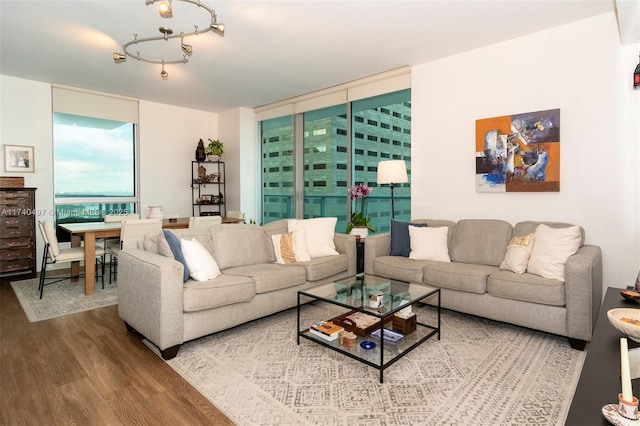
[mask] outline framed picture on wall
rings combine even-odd
[[[4,144],[4,168],[5,172],[11,172],[34,173],[34,146],[28,146],[12,145]]]

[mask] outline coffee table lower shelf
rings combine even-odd
[[[419,299],[437,294],[438,304],[434,307],[437,311],[437,326],[417,322],[415,331],[406,335],[403,339],[394,344],[385,343],[380,339],[374,337],[369,334],[365,336],[357,336],[357,343],[353,346],[349,346],[339,343],[340,338],[331,342],[321,338],[310,332],[308,327],[300,331],[300,312],[301,306],[299,293],[298,298],[297,315],[298,319],[297,326],[297,344],[300,344],[300,336],[354,359],[379,370],[379,381],[383,384],[383,374],[385,370],[421,344],[436,335],[440,341],[440,290],[436,289]],[[370,341],[375,343],[375,348],[365,349],[359,345],[364,341]],[[394,314],[394,312],[380,316],[380,324],[389,322],[388,317]],[[379,325],[371,331],[381,329]],[[316,300],[332,303],[322,299]],[[303,296],[309,296],[306,292]]]

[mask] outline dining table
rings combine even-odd
[[[94,294],[95,279],[95,262],[86,260],[95,258],[96,239],[104,238],[114,238],[120,236],[121,222],[78,222],[70,223],[58,224],[58,228],[69,233],[71,237],[71,247],[81,247],[84,239],[84,263],[85,295],[89,296]],[[183,229],[188,228],[189,222],[189,218],[163,219],[163,229]],[[71,262],[71,274],[74,278],[77,282],[80,269],[80,262]],[[238,223],[242,221],[241,219],[223,217],[221,223]]]

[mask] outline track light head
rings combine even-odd
[[[190,55],[192,54],[192,45],[186,44],[184,42],[184,33],[181,33],[181,43],[180,45],[181,49],[185,54]]]
[[[173,16],[172,11],[171,0],[167,1],[163,1],[159,3],[158,8],[159,13],[161,17],[166,18],[172,18]]]
[[[115,63],[119,63],[127,61],[126,60],[126,55],[118,52],[114,52],[113,55],[113,59]]]
[[[168,78],[168,74],[166,70],[165,72],[164,66],[165,62],[163,60],[162,62],[162,69],[160,75],[162,79],[166,80]]]
[[[226,26],[222,23],[213,22],[210,27],[214,32],[221,36],[224,36],[225,27]]]

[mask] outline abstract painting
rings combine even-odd
[[[558,192],[560,188],[560,109],[555,109],[476,120],[476,192]]]

